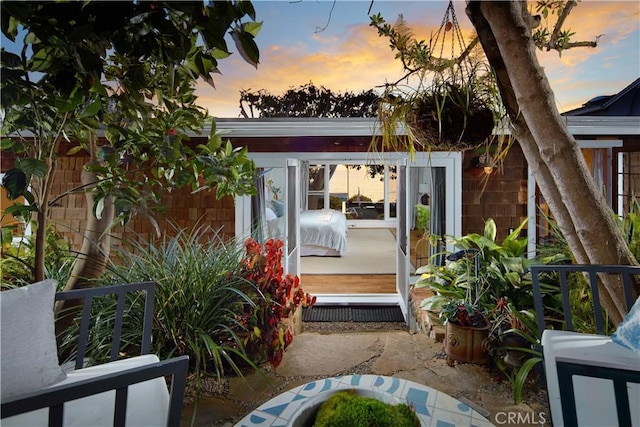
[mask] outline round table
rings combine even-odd
[[[374,375],[348,375],[317,380],[302,385],[280,394],[261,405],[242,419],[235,427],[266,426],[290,426],[290,418],[305,401],[320,393],[330,390],[346,389],[356,387],[366,387],[379,390],[391,394],[412,406],[424,426],[450,427],[467,426],[493,426],[488,420],[467,405],[442,392],[418,383],[394,377]]]

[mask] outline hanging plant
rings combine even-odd
[[[477,44],[477,37],[467,47],[464,43],[451,1],[440,28],[428,43],[416,40],[402,17],[393,25],[387,24],[380,15],[371,17],[371,25],[377,28],[379,35],[389,38],[392,50],[397,51],[396,58],[400,59],[407,74],[395,83],[386,85],[386,92],[380,105],[378,117],[382,135],[382,150],[409,151],[450,150],[463,151],[479,147],[491,137],[496,124],[503,115],[499,94],[490,67],[474,53],[473,49]],[[400,86],[398,82],[406,80],[412,76],[419,76],[417,87]],[[441,57],[447,42],[451,51],[458,50],[460,54],[449,59]],[[403,126],[406,137],[397,137],[398,126]],[[439,57],[433,53],[439,52]]]
[[[431,91],[420,92],[413,102],[412,115],[408,117],[408,125],[412,127],[415,134],[434,146],[455,147],[459,149],[475,148],[491,135],[495,124],[493,111],[477,95],[471,87],[447,82]]]

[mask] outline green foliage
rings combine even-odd
[[[250,238],[245,242],[246,256],[242,262],[243,268],[241,274],[246,280],[254,285],[255,289],[249,291],[249,296],[255,305],[245,307],[245,311],[241,317],[241,323],[245,329],[252,332],[247,339],[246,344],[249,355],[256,359],[268,360],[273,367],[278,367],[286,349],[291,343],[293,336],[289,327],[283,324],[283,320],[289,317],[299,306],[308,307],[312,306],[316,300],[300,288],[299,276],[284,275],[282,262],[284,243],[279,240],[269,239],[262,245]]]
[[[634,197],[630,202],[629,212],[622,218],[617,219],[630,250],[636,259],[636,260],[640,260],[640,203],[637,198]]]
[[[487,347],[494,362],[512,384],[515,401],[520,402],[524,386],[531,380],[530,373],[540,361],[537,325],[534,312],[532,282],[529,269],[530,261],[526,256],[527,238],[519,236],[527,221],[525,220],[501,242],[496,242],[496,226],[494,220],[488,219],[482,235],[473,233],[453,239],[454,244],[465,252],[460,252],[444,266],[428,265],[416,271],[422,275],[415,286],[426,286],[435,291],[435,295],[422,301],[422,310],[439,310],[442,321],[455,321],[462,324],[473,324],[472,320],[482,315],[489,319],[490,333]],[[516,334],[525,341],[517,350],[523,356],[522,365],[514,367],[503,360],[508,351],[513,349],[503,341],[504,334]],[[558,306],[559,284],[550,277],[541,277],[542,295],[548,306],[548,311],[556,311]],[[556,255],[535,262],[557,260]]]
[[[240,359],[244,365],[255,366],[246,354],[243,336],[247,331],[240,321],[240,314],[255,303],[247,295],[254,286],[242,276],[242,247],[232,242],[223,242],[213,230],[203,226],[188,230],[175,230],[175,237],[166,237],[158,244],[151,242],[144,244],[131,241],[124,242],[126,247],[116,250],[117,262],[109,267],[110,276],[103,280],[106,284],[151,281],[157,282],[153,334],[153,350],[162,359],[180,355],[188,355],[197,380],[206,375],[223,376],[228,369],[241,374],[241,367],[237,363]],[[97,343],[102,343],[110,333],[110,329],[100,327],[99,319],[107,314],[101,314],[97,319],[93,332]],[[132,336],[140,336],[137,323],[128,333]],[[109,313],[114,307],[105,306],[101,312]],[[100,348],[95,348],[97,355]]]
[[[425,233],[429,231],[430,223],[430,207],[419,204],[416,207],[416,227],[421,230]]]
[[[348,199],[348,203],[355,204],[353,203],[357,203],[359,197],[360,202],[372,202],[372,199],[369,197],[365,195],[359,195],[361,196],[354,195],[356,196],[352,196]]]
[[[175,237],[165,237],[159,243],[127,241],[115,251],[116,259],[109,267],[108,274],[97,281],[96,285],[152,281],[157,282],[153,330],[153,352],[163,359],[179,355],[188,355],[198,388],[203,377],[212,375],[219,378],[232,373],[242,376],[246,366],[259,370],[259,364],[268,360],[276,367],[294,337],[282,321],[301,305],[312,305],[314,300],[300,288],[298,276],[282,275],[282,242],[272,240],[266,243],[264,249],[251,240],[243,244],[233,241],[223,241],[215,230],[201,226],[190,230],[175,229]],[[110,343],[116,300],[105,299],[93,306],[91,334],[89,341],[89,357],[99,361],[109,353],[104,351]],[[142,306],[134,296],[127,304],[123,335],[126,353],[138,353],[142,324]],[[73,355],[78,330],[70,329],[63,340],[62,353]]]
[[[378,117],[382,131],[382,150],[415,152],[436,149],[470,149],[482,145],[491,135],[495,123],[505,115],[500,95],[493,73],[482,57],[472,52],[477,42],[476,37],[458,58],[439,58],[434,51],[433,41],[417,40],[401,14],[394,25],[388,24],[380,14],[370,17],[370,25],[376,28],[379,36],[388,39],[391,50],[395,52],[406,74],[399,82],[386,85],[385,93],[379,104]],[[464,44],[462,38],[454,42],[453,37],[459,37],[458,29],[453,28],[451,42],[458,47]],[[411,76],[418,78],[418,85],[398,84]],[[396,132],[399,124],[403,125],[407,138],[398,138]],[[441,27],[434,39],[438,40],[443,31]],[[441,41],[447,37],[442,35]]]
[[[338,197],[334,196],[330,196],[330,209],[341,211],[342,207],[342,199]]]
[[[535,46],[539,49],[548,51],[552,49],[556,50],[560,57],[564,50],[575,47],[596,47],[600,36],[597,36],[594,41],[581,41],[577,42],[572,40],[576,33],[568,29],[564,30],[562,28],[568,15],[578,2],[563,0],[545,0],[535,2],[535,12],[539,14],[533,18],[540,20],[543,25],[535,25],[532,31],[532,38]],[[555,22],[551,21],[555,18]]]
[[[34,274],[35,248],[33,234],[22,238],[19,242],[3,245],[1,249],[0,266],[2,277],[1,285],[3,290],[33,283],[35,279]],[[61,284],[65,283],[69,276],[76,256],[71,250],[71,244],[58,232],[54,226],[49,226],[46,234],[45,277],[56,280]]]
[[[364,91],[358,94],[350,92],[336,93],[324,87],[316,87],[312,82],[295,89],[290,89],[281,95],[274,95],[265,90],[253,92],[242,89],[240,99],[241,113],[243,117],[350,117],[375,117],[380,96],[372,90]]]
[[[390,405],[374,398],[357,395],[354,390],[344,390],[334,394],[321,404],[316,416],[314,426],[323,427],[370,427],[374,426],[397,427],[415,427],[420,426],[420,421],[412,407],[406,404]]]
[[[574,331],[582,333],[589,333],[593,334],[597,333],[591,288],[588,281],[583,274],[577,272],[568,275],[567,281],[569,288],[569,304],[571,308],[571,313]],[[557,313],[550,313],[548,320],[551,325],[555,327],[564,322],[565,317],[562,311],[558,308]],[[605,335],[612,335],[617,327],[611,323],[605,310],[601,308],[604,324],[604,329]],[[560,307],[560,299],[558,295],[558,307]]]
[[[532,385],[535,381],[532,372],[543,359],[540,349],[539,333],[534,310],[530,309],[518,310],[513,304],[501,299],[491,313],[492,327],[489,338],[490,342],[490,353],[496,366],[511,383],[513,391],[514,403],[519,404],[522,399],[522,394],[525,386]]]
[[[527,273],[530,261],[526,257],[527,238],[519,235],[527,221],[524,221],[500,243],[496,243],[496,228],[494,220],[490,219],[486,221],[483,235],[472,233],[452,240],[456,247],[461,249],[458,259],[449,262],[445,267],[434,269],[428,266],[419,271],[428,273],[417,282],[417,286],[429,286],[440,294],[463,300],[470,305],[488,313],[499,298],[505,297],[519,306],[525,307],[532,304],[531,280]],[[434,275],[441,280],[433,281]]]
[[[27,220],[32,211],[39,211],[39,221],[46,221],[48,208],[54,202],[49,191],[62,141],[72,144],[69,155],[86,151],[92,160],[83,167],[95,175],[95,181],[71,191],[90,191],[95,205],[86,207],[100,219],[107,200],[113,199],[117,222],[125,223],[134,214],[159,208],[160,194],[171,188],[190,185],[194,191],[215,188],[217,197],[232,194],[253,194],[254,168],[244,149],[234,149],[217,135],[213,126],[209,142],[193,147],[188,135],[202,133],[208,113],[196,104],[195,87],[200,78],[213,85],[212,75],[219,71],[217,61],[230,55],[224,35],[230,31],[241,57],[257,66],[259,53],[254,40],[261,26],[250,1],[186,2],[149,2],[125,1],[109,4],[99,1],[73,2],[2,2],[2,33],[15,44],[19,54],[2,49],[1,104],[3,110],[2,149],[17,154],[15,179],[6,180],[13,196],[22,193],[30,204],[11,208]],[[104,132],[104,139],[97,140],[98,129]],[[29,185],[35,189],[32,194],[25,190]],[[40,271],[42,260],[35,260]]]

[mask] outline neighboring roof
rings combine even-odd
[[[640,116],[640,77],[617,94],[613,95],[598,96],[590,100],[581,107],[564,113],[565,116],[614,116],[618,117],[631,116]]]

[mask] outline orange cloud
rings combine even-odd
[[[377,31],[366,23],[347,27],[342,34],[316,33],[309,42],[316,45],[312,48],[302,38],[291,45],[260,45],[261,63],[257,70],[244,63],[238,54],[224,60],[219,65],[223,75],[215,78],[217,89],[212,92],[205,84],[198,89],[200,104],[209,109],[211,114],[221,117],[236,117],[239,113],[239,93],[241,89],[253,91],[265,89],[274,94],[312,82],[338,92],[366,90],[385,83],[395,81],[403,75],[400,61],[394,58],[395,53],[390,50],[387,39],[378,36]],[[576,33],[574,40],[594,40],[598,35],[604,34],[597,49],[583,48],[567,50],[560,56],[555,52],[540,52],[538,56],[548,75],[553,76],[552,86],[579,91],[581,84],[591,85],[591,82],[581,83],[574,73],[579,67],[598,55],[603,68],[611,67],[616,57],[627,54],[618,47],[630,37],[637,37],[640,7],[637,2],[582,1],[572,12],[565,27]],[[416,37],[427,40],[438,31],[443,15],[435,16],[423,12],[404,16]],[[464,11],[464,3],[455,2],[464,42],[468,44],[474,33]],[[443,47],[444,56],[450,55],[452,32],[444,33],[448,38]],[[458,54],[460,49],[454,39],[454,53]],[[388,22],[395,22],[396,16],[387,16]],[[570,109],[577,105],[579,100],[572,100]]]

